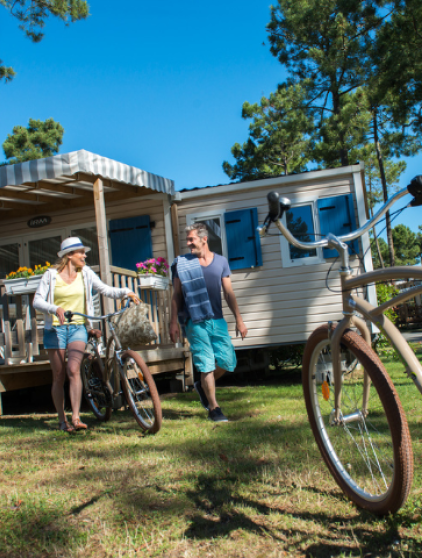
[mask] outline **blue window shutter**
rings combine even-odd
[[[150,218],[147,214],[142,216],[110,220],[109,225],[109,233],[111,245],[112,257],[112,265],[136,271],[136,263],[141,262],[152,257],[152,246],[150,222]]]
[[[260,239],[257,229],[258,223],[258,215],[256,207],[251,209],[240,210],[224,213],[228,252],[228,261],[231,270],[250,268],[263,265],[262,258]]]
[[[337,236],[341,236],[350,232],[356,230],[356,223],[353,202],[353,194],[338,196],[327,198],[319,199],[317,203],[319,214],[321,233],[323,237],[329,234],[330,232]],[[350,255],[359,253],[359,248],[358,241],[347,242]],[[323,251],[324,258],[336,257],[338,254],[335,249],[324,248]]]

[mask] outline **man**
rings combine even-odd
[[[191,253],[176,258],[171,267],[174,290],[171,309],[170,335],[173,342],[176,342],[179,336],[178,318],[190,344],[194,364],[201,374],[201,379],[194,386],[205,409],[209,411],[208,418],[216,422],[228,422],[216,400],[215,381],[224,375],[226,371],[233,371],[236,366],[236,356],[222,312],[221,291],[222,286],[225,299],[236,320],[236,335],[240,334],[243,340],[247,334],[247,329],[241,317],[230,279],[230,270],[226,258],[210,251],[208,244],[208,230],[202,222],[186,227],[187,236],[186,240]]]

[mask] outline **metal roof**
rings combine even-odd
[[[30,210],[30,206],[37,206],[41,210],[54,203],[67,201],[71,206],[88,197],[92,198],[93,182],[98,177],[104,179],[104,192],[118,196],[124,196],[128,197],[148,193],[145,189],[172,195],[175,191],[173,181],[162,177],[99,155],[83,150],[79,150],[46,158],[0,167],[0,215],[10,216],[20,209]]]

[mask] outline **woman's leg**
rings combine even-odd
[[[66,420],[64,409],[64,392],[65,370],[65,349],[49,349],[48,352],[52,373],[52,386],[51,391],[53,402],[59,417],[59,421],[62,422]]]
[[[81,403],[82,389],[82,384],[80,372],[80,367],[84,354],[86,345],[85,342],[77,341],[68,344],[68,353],[67,372],[69,380],[69,392],[72,410],[72,421],[75,421],[79,416],[79,412]]]

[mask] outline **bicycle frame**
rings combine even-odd
[[[343,313],[344,317],[335,328],[331,337],[332,345],[335,403],[335,420],[340,420],[342,378],[340,356],[340,340],[345,330],[351,327],[356,327],[370,347],[371,345],[371,334],[365,322],[355,314],[359,314],[380,329],[397,351],[407,368],[406,372],[410,376],[420,392],[422,393],[422,367],[419,361],[398,329],[384,314],[387,309],[412,298],[418,294],[422,294],[422,286],[418,286],[396,296],[382,305],[376,307],[356,295],[352,294],[353,290],[378,281],[384,281],[398,279],[422,279],[422,267],[418,269],[401,266],[373,271],[364,273],[355,277],[351,275],[349,263],[348,247],[345,242],[359,237],[370,229],[373,223],[379,220],[396,201],[408,193],[408,188],[404,188],[389,199],[387,203],[380,209],[374,217],[359,229],[340,238],[330,234],[325,239],[314,242],[302,242],[295,238],[279,218],[274,223],[289,242],[298,248],[307,250],[311,248],[328,246],[337,250],[341,259],[341,266],[339,271],[341,278]],[[367,410],[370,382],[366,372],[364,378],[364,391],[363,412]],[[261,234],[265,234],[266,230],[265,226],[259,228]]]
[[[114,387],[110,385],[111,369],[110,361],[113,360],[113,365],[123,366],[120,355],[122,353],[122,349],[120,341],[115,331],[111,318],[122,313],[126,308],[121,309],[123,310],[102,316],[91,316],[76,312],[69,312],[69,317],[72,315],[78,315],[91,320],[100,321],[107,325],[110,333],[110,335],[106,343],[105,360],[105,365],[103,362],[101,355],[101,347],[96,337],[87,342],[91,343],[94,348],[96,359],[100,367],[104,381],[107,385],[114,399],[115,398],[122,394],[120,388],[119,374],[115,372],[114,379]],[[110,347],[113,340],[115,344],[114,354],[111,358],[109,355]]]

